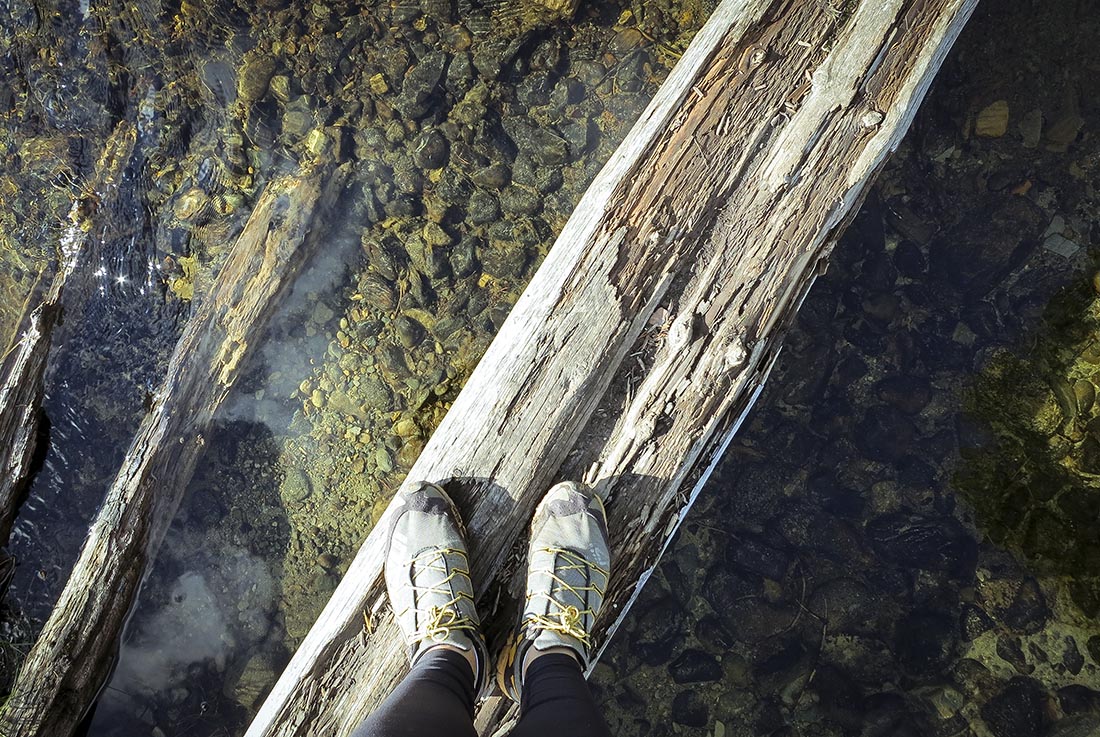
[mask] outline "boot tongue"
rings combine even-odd
[[[589,610],[590,571],[587,565],[577,564],[572,555],[561,552],[555,552],[555,578],[545,616],[548,621],[533,643],[536,649],[545,650],[554,647],[566,647],[575,651],[583,661],[586,656],[583,641],[591,625]]]

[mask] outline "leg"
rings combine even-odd
[[[610,733],[591,696],[582,672],[591,657],[593,628],[608,582],[610,559],[605,512],[601,500],[588,488],[572,482],[561,483],[550,489],[534,513],[528,550],[527,594],[520,624],[507,644],[499,662],[498,681],[505,694],[521,704],[521,717],[513,733],[517,737],[543,737],[562,734],[578,737],[610,737]]]
[[[445,735],[449,737],[476,737],[473,722],[475,695],[474,673],[467,658],[459,651],[440,647],[428,649],[418,660],[410,672],[377,710],[373,713],[353,732],[351,737],[435,737]]]
[[[354,737],[477,737],[472,722],[477,691],[487,682],[487,655],[476,609],[465,540],[457,509],[441,487],[423,482],[402,487],[394,501],[384,566],[387,593],[398,625],[409,648],[411,671],[376,711],[353,732]]]
[[[550,652],[532,659],[524,676],[520,719],[509,737],[550,737],[554,735],[569,735],[573,737],[612,737],[593,699],[578,661],[570,654]]]

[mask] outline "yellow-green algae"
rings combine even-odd
[[[1065,611],[1059,619],[1100,634],[1095,618],[1100,608],[1100,547],[1097,536],[1100,515],[1100,415],[1095,400],[1095,386],[1100,380],[1100,299],[1083,278],[1054,297],[1045,310],[1040,328],[1017,350],[1000,350],[980,373],[966,396],[965,410],[980,440],[962,443],[960,463],[953,481],[973,509],[978,526],[992,541],[1015,552],[1060,593],[1059,607]]]

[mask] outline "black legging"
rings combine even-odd
[[[385,701],[352,733],[352,737],[477,737],[473,724],[475,700],[474,675],[466,658],[460,653],[444,648],[435,648],[425,654]],[[573,737],[610,737],[610,732],[596,706],[577,660],[568,654],[545,654],[530,663],[523,687],[520,718],[510,737],[549,737],[567,734]]]

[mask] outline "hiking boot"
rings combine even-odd
[[[387,590],[395,618],[409,648],[410,662],[414,665],[431,646],[446,644],[475,655],[475,693],[481,693],[486,683],[488,656],[475,606],[474,595],[464,531],[455,505],[443,489],[433,484],[422,482],[399,492],[393,503],[397,510],[392,519],[384,566]]]
[[[516,702],[520,701],[524,660],[531,647],[540,650],[561,647],[572,649],[584,670],[589,666],[592,649],[591,635],[594,622],[602,604],[608,580],[610,560],[605,509],[599,497],[582,485],[574,482],[563,482],[552,487],[536,509],[532,522],[528,554],[528,574],[525,604],[519,625],[507,643],[498,666],[498,682],[503,692]]]

